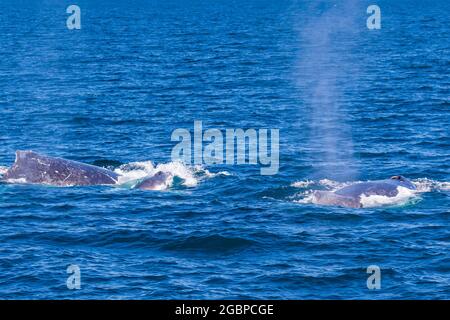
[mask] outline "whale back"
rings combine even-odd
[[[15,163],[6,172],[2,177],[3,181],[36,184],[44,184],[58,186],[73,186],[77,185],[81,186],[96,185],[109,185],[117,183],[118,175],[110,170],[74,161],[42,155],[31,151],[17,151]]]
[[[366,182],[358,183],[348,186],[334,192],[339,195],[351,197],[358,197],[364,194],[365,196],[378,195],[382,196],[395,197],[398,193],[397,184],[390,183],[385,181],[374,181],[370,182]]]
[[[394,197],[398,195],[398,188],[399,186],[407,188],[415,191],[415,186],[408,180],[402,177],[402,180],[396,179],[390,179],[374,181],[363,182],[354,184],[343,188],[336,191],[335,193],[339,195],[353,197],[358,197],[364,194],[365,196],[377,195],[381,196]]]
[[[313,203],[323,205],[340,206],[354,208],[362,208],[359,197],[346,196],[337,194],[333,192],[327,191],[320,191],[318,190],[313,193]]]
[[[396,197],[399,192],[398,187],[403,187],[412,190],[416,190],[414,184],[405,178],[400,176],[395,176],[390,179],[356,183],[342,188],[333,192],[329,191],[315,191],[313,194],[313,202],[317,204],[328,205],[341,206],[345,207],[358,208],[362,207],[361,200],[361,196],[375,196]]]
[[[154,175],[145,179],[139,183],[136,187],[137,188],[143,190],[162,190],[167,189],[172,181],[173,177],[173,175],[169,173],[160,171]]]

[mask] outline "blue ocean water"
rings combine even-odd
[[[58,187],[12,184],[0,184],[0,299],[262,299],[450,299],[449,217],[450,121],[450,5],[448,1],[377,1],[382,13],[382,29],[369,31],[366,26],[368,1],[221,0],[215,1],[116,1],[1,0],[0,11],[0,166],[12,164],[15,150],[30,150],[116,169],[133,162],[162,164],[184,181],[163,192],[147,192],[126,188],[96,187]],[[178,166],[171,161],[171,133],[178,128],[193,129],[194,120],[201,120],[206,128],[280,128],[280,170],[276,176],[261,176],[259,165]],[[422,192],[412,201],[401,205],[356,209],[316,206],[307,199],[314,188],[331,188],[349,181],[383,179],[399,173],[411,179]],[[82,30],[67,30],[67,7],[75,2],[82,10]],[[81,268],[81,290],[68,290],[66,266],[74,264]],[[381,290],[368,290],[366,267],[377,264],[381,270]]]

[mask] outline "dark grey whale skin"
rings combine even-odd
[[[370,196],[373,195],[377,195],[391,197],[397,196],[398,192],[397,187],[401,186],[414,191],[416,188],[413,183],[401,176],[395,176],[390,179],[364,182],[353,184],[333,192],[325,191],[315,191],[313,195],[316,204],[340,206],[346,207],[357,208],[362,208],[361,199],[362,195]]]
[[[43,184],[55,186],[80,186],[103,185],[112,185],[117,183],[118,175],[111,171],[103,168],[69,160],[42,155],[32,151],[16,151],[16,158],[15,162],[2,177],[3,182],[10,182],[16,180],[22,183],[37,184]]]

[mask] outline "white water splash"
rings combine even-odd
[[[155,166],[152,161],[146,161],[142,162],[134,162],[120,166],[120,167],[114,170],[119,176],[118,185],[134,187],[138,182],[145,178],[150,177],[161,171],[170,174],[167,183],[167,188],[173,185],[173,177],[177,177],[183,181],[182,184],[187,187],[195,187],[204,177],[209,178],[213,178],[219,175],[229,175],[231,174],[225,171],[213,173],[201,166],[188,166],[179,161],[159,164]]]
[[[412,181],[413,183],[416,187],[419,192],[448,191],[450,191],[450,182],[446,182],[436,181],[431,179],[425,178],[420,178]]]
[[[393,205],[399,206],[407,204],[413,198],[417,197],[417,192],[413,190],[399,186],[397,187],[398,193],[395,197],[382,196],[378,195],[373,195],[367,196],[363,194],[361,197],[360,202],[363,208],[369,208],[385,206],[395,206]]]
[[[119,175],[118,184],[120,185],[127,184],[125,183],[136,181],[155,174],[155,169],[153,163],[150,161],[143,162],[134,162],[127,164],[122,165],[118,168],[113,171]]]
[[[292,187],[301,188],[306,188],[310,186],[315,184],[317,182],[315,182],[311,180],[306,180],[304,181],[298,181],[291,184]]]
[[[294,198],[298,198],[293,200],[294,203],[305,204],[311,204],[314,202],[314,198],[313,193],[312,191],[306,191],[308,192],[298,193],[294,196]]]
[[[0,166],[0,176],[5,174],[7,172],[8,168],[9,167]]]

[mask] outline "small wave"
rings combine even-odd
[[[123,165],[123,163],[119,161],[106,159],[102,159],[100,160],[95,160],[92,164],[92,165],[105,168],[111,170],[113,170],[118,167],[122,165]]]
[[[201,166],[195,166],[194,168],[194,172],[198,173],[207,177],[208,178],[214,178],[218,176],[231,176],[231,173],[227,171],[220,171],[216,173],[211,172]]]

